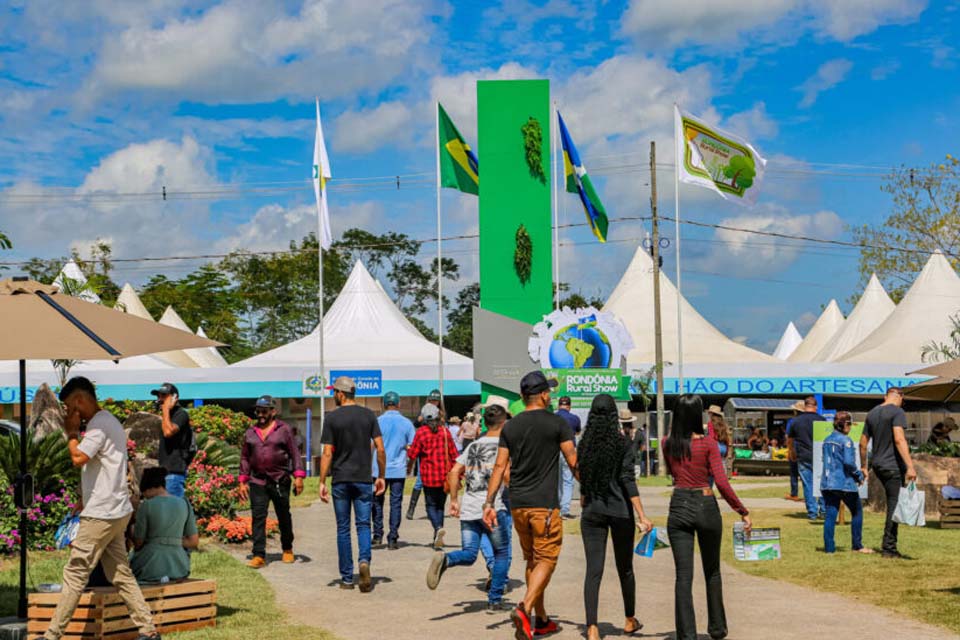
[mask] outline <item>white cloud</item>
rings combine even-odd
[[[338,3],[331,0],[304,0],[298,10],[288,14],[282,1],[228,0],[201,13],[169,18],[159,25],[138,23],[106,38],[92,74],[83,91],[87,101],[118,91],[152,91],[172,100],[195,100],[214,103],[264,101],[287,97],[306,98],[320,93],[326,101],[385,86],[411,67],[429,63],[422,53],[432,31],[427,19],[428,5],[398,0],[378,0],[374,2]]]
[[[771,139],[776,137],[779,131],[777,123],[768,116],[765,103],[761,101],[754,104],[752,108],[747,111],[736,113],[725,120],[723,126],[733,132],[752,141],[756,139]]]
[[[784,271],[799,258],[807,244],[788,239],[725,229],[715,229],[709,249],[703,254],[693,258],[695,268],[715,272],[745,275],[767,275]],[[843,221],[835,212],[823,210],[812,214],[793,214],[784,206],[767,203],[758,205],[754,211],[722,219],[719,225],[736,229],[829,239],[835,238],[843,232]]]
[[[838,85],[846,78],[853,66],[852,62],[846,59],[838,58],[826,62],[820,65],[816,72],[795,89],[803,94],[799,104],[799,108],[809,108],[815,103],[821,93]]]
[[[901,64],[898,60],[890,60],[876,66],[872,69],[870,74],[872,80],[877,81],[883,80],[900,70]]]
[[[89,172],[82,184],[77,190],[79,194],[89,194],[99,192],[139,193],[149,191],[159,192],[164,185],[175,185],[179,189],[215,185],[217,181],[212,172],[212,154],[210,150],[199,145],[196,140],[189,136],[183,138],[179,144],[166,140],[154,140],[146,143],[132,144],[108,156]]]
[[[332,145],[335,150],[351,153],[368,153],[386,144],[402,146],[410,142],[414,134],[412,125],[413,115],[410,108],[402,102],[384,102],[374,108],[343,113],[335,120],[333,136],[331,136]]]
[[[810,32],[818,38],[847,42],[887,24],[903,24],[916,20],[927,6],[927,0],[677,0],[669,2],[658,0],[632,0],[622,19],[621,30],[649,47],[675,47],[686,44],[726,47],[758,45],[779,45],[793,42]]]

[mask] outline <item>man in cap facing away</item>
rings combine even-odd
[[[241,497],[250,499],[252,518],[253,556],[247,566],[258,569],[265,566],[266,522],[269,504],[273,503],[279,524],[283,563],[293,563],[295,558],[292,547],[294,538],[290,508],[291,483],[295,496],[303,492],[303,480],[305,474],[295,436],[290,426],[276,418],[275,400],[270,396],[264,395],[257,399],[254,411],[257,422],[246,431],[242,445],[239,480]]]
[[[332,494],[337,526],[337,546],[342,589],[354,589],[352,547],[350,528],[352,510],[356,528],[358,548],[359,586],[362,593],[369,592],[372,588],[370,565],[372,555],[371,514],[374,496],[382,495],[385,489],[386,456],[378,420],[373,412],[355,403],[356,384],[349,376],[339,376],[328,390],[332,390],[337,409],[326,416],[321,439],[323,449],[319,482],[319,497],[325,504],[330,502],[331,492],[326,485],[327,475],[332,476]],[[374,482],[372,471],[372,449],[376,448],[378,475]]]
[[[378,419],[387,461],[385,477],[386,486],[390,494],[389,532],[387,536],[388,549],[393,550],[398,549],[399,529],[402,518],[402,503],[407,467],[407,450],[413,442],[416,432],[412,422],[398,411],[400,400],[398,393],[391,391],[384,394],[383,401],[385,411]],[[384,508],[386,492],[375,497],[373,505],[373,545],[381,545],[384,532]],[[375,473],[378,475],[375,462]]]

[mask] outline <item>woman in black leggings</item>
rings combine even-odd
[[[619,415],[615,401],[610,395],[602,394],[594,398],[578,451],[578,465],[582,498],[581,531],[586,560],[586,571],[584,583],[584,598],[588,640],[600,639],[597,617],[600,584],[603,573],[608,531],[612,537],[614,554],[622,592],[625,616],[624,630],[628,635],[637,632],[642,626],[635,616],[635,582],[632,561],[635,530],[634,511],[642,530],[648,530],[653,526],[645,516],[638,492],[634,472],[635,452],[620,430]]]

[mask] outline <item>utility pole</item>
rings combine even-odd
[[[665,476],[666,472],[663,457],[663,443],[665,434],[663,358],[662,343],[660,278],[660,265],[659,226],[657,208],[657,182],[655,141],[650,142],[650,171],[651,197],[650,201],[652,214],[651,219],[652,232],[651,245],[653,268],[653,284],[655,336],[657,429],[657,461],[658,475]]]

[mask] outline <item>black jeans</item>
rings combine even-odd
[[[711,638],[724,638],[727,634],[720,568],[720,553],[723,525],[717,501],[711,493],[705,496],[702,489],[674,489],[670,504],[667,528],[675,564],[676,577],[675,586],[675,619],[677,640],[695,640],[697,636],[692,586],[694,567],[694,535],[698,541],[706,585],[708,616],[708,632]]]
[[[397,542],[399,538],[399,529],[402,518],[402,503],[405,478],[396,479],[386,478],[386,488],[383,494],[374,497],[372,508],[372,525],[374,538],[382,538],[384,534],[384,509],[387,492],[389,492],[389,532],[387,536],[388,542]]]
[[[633,518],[620,518],[596,514],[587,514],[581,518],[581,536],[583,541],[586,563],[586,571],[584,581],[584,602],[587,625],[597,625],[597,614],[600,585],[604,570],[608,530],[613,540],[613,550],[623,598],[625,618],[630,618],[635,616],[635,578],[633,570],[633,547],[635,526]]]
[[[445,512],[445,505],[447,496],[442,487],[423,487],[423,493],[425,500],[428,518],[433,526],[434,533],[443,527]]]
[[[264,485],[249,483],[249,494],[251,506],[253,547],[253,556],[265,558],[266,536],[266,521],[269,503],[272,502],[278,519],[281,541],[281,546],[284,551],[292,550],[294,538],[290,508],[291,479],[287,477],[276,483],[268,479]]]
[[[892,520],[898,503],[900,490],[903,485],[904,478],[900,471],[880,468],[874,468],[873,471],[877,478],[883,485],[886,497],[886,517],[882,542],[882,551],[893,553],[897,552],[898,524]]]

